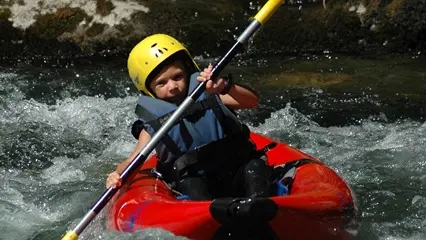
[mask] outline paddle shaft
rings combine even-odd
[[[126,182],[127,178],[146,160],[150,153],[154,150],[156,145],[161,141],[162,137],[166,135],[185,112],[198,98],[205,90],[205,86],[206,82],[201,82],[182,103],[166,122],[156,133],[142,150],[123,171],[120,176],[123,183]],[[256,15],[252,21],[228,52],[215,64],[212,70],[212,80],[219,75],[219,74],[232,59],[244,46],[253,35],[275,12],[284,1],[285,0],[269,0]],[[84,230],[115,194],[118,190],[118,188],[108,188],[101,196],[73,230],[68,231],[61,240],[73,240],[77,239],[79,234]]]

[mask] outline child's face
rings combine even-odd
[[[185,99],[186,95],[186,74],[184,70],[185,69],[181,63],[177,62],[164,67],[158,75],[150,82],[149,86],[150,88],[157,98],[176,104],[180,104]]]

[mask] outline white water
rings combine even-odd
[[[0,185],[0,239],[34,240],[43,239],[58,239],[69,228],[75,226],[103,191],[106,174],[113,170],[117,163],[128,156],[136,142],[130,133],[130,127],[134,119],[133,113],[136,96],[106,98],[99,96],[83,96],[70,97],[65,93],[51,105],[34,99],[28,99],[23,90],[32,76],[3,71],[0,75],[0,148]],[[339,173],[353,188],[358,197],[363,213],[359,239],[426,239],[426,135],[426,123],[405,120],[394,123],[386,123],[386,116],[381,117],[381,122],[371,119],[362,120],[359,124],[343,127],[322,127],[288,104],[285,108],[275,111],[262,125],[250,126],[252,130],[288,143],[325,162]],[[103,211],[83,233],[80,239],[177,239],[172,234],[156,229],[133,233],[107,232],[104,227],[105,217]],[[11,166],[12,161],[19,164]]]

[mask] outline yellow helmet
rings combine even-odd
[[[172,37],[165,34],[156,34],[145,38],[135,46],[129,54],[128,63],[128,69],[129,75],[138,90],[142,93],[149,96],[154,97],[154,94],[150,90],[148,86],[149,82],[161,69],[163,63],[172,56],[175,56],[176,53],[184,53],[183,55],[186,61],[185,65],[189,64],[194,72],[200,69],[199,68],[190,55],[187,49],[182,44]]]

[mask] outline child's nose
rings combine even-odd
[[[170,90],[174,90],[178,88],[178,87],[176,82],[171,81],[169,87]]]

